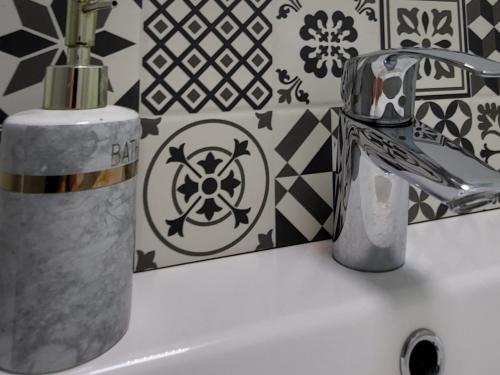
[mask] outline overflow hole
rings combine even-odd
[[[410,375],[438,375],[440,370],[438,360],[438,348],[434,344],[429,341],[422,341],[417,343],[414,348],[410,355],[409,367],[410,369]]]
[[[414,332],[405,342],[401,355],[401,375],[441,375],[444,367],[444,352],[442,343],[438,337],[431,331],[427,329],[421,329]]]

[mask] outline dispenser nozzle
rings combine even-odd
[[[107,0],[100,0],[98,1],[88,2],[88,4],[83,7],[83,11],[86,12],[102,10],[111,9],[116,2],[117,1]]]
[[[97,12],[103,10],[111,9],[116,1],[106,0],[68,0],[66,34],[66,45],[68,49],[68,65],[81,66],[90,64],[90,49],[95,43],[95,38],[97,23]]]
[[[73,109],[92,109],[105,107],[107,103],[107,91],[108,85],[107,66],[93,66],[90,62],[90,52],[95,43],[95,39],[97,24],[97,11],[111,9],[117,1],[105,0],[68,0],[66,27],[66,44],[68,51],[67,64],[59,66],[48,66],[45,80],[44,95],[42,107],[46,109],[56,110]]]

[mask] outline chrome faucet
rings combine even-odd
[[[342,79],[342,98],[344,105],[340,115],[337,152],[337,172],[334,179],[334,237],[333,257],[340,263],[350,268],[362,271],[381,272],[397,269],[405,263],[409,184],[414,185],[441,200],[457,213],[465,213],[486,204],[496,202],[500,189],[500,174],[470,153],[434,130],[414,118],[416,83],[419,63],[422,58],[437,59],[484,77],[500,77],[500,63],[469,54],[445,50],[409,48],[411,49],[386,50],[353,58],[346,63]]]

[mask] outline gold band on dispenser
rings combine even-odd
[[[75,192],[107,187],[126,181],[136,176],[138,163],[137,161],[130,164],[118,167],[100,171],[61,176],[27,176],[4,173],[0,172],[0,190],[12,192],[31,194],[45,194]]]

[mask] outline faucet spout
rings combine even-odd
[[[463,147],[451,141],[440,133],[415,119],[412,125],[397,127],[372,127],[358,123],[356,127],[359,139],[359,146],[376,165],[382,169],[395,174],[406,180],[413,185],[436,197],[457,213],[465,213],[487,204],[495,202],[500,192],[500,174]]]
[[[500,174],[462,147],[426,125],[416,120],[399,126],[376,126],[351,118],[342,111],[340,115],[339,136],[337,150],[337,171],[334,184],[335,203],[334,258],[351,268],[367,271],[388,271],[404,265],[405,255],[409,183],[436,197],[457,213],[465,213],[484,205],[495,202],[500,192]]]

